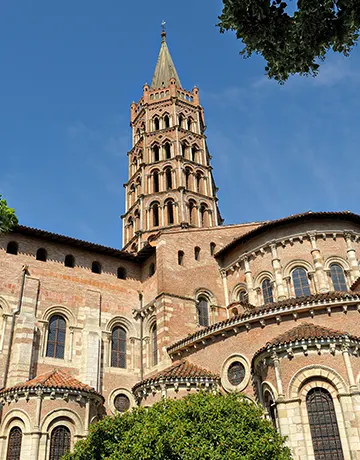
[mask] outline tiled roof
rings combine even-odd
[[[278,345],[309,339],[334,338],[341,337],[345,335],[350,335],[345,332],[336,330],[318,325],[310,323],[303,323],[295,327],[278,336],[266,344],[267,346]]]
[[[217,380],[221,377],[219,375],[208,370],[200,367],[195,364],[190,362],[186,360],[180,360],[169,367],[138,383],[134,387],[134,389],[145,384],[155,382],[160,380],[164,380],[166,381],[170,380],[183,379],[201,379],[203,378]]]
[[[105,254],[117,258],[127,260],[138,261],[140,262],[155,252],[155,248],[151,247],[150,245],[146,245],[142,250],[135,254],[125,251],[78,239],[43,230],[20,225],[11,230],[14,233],[18,233],[26,236],[33,237],[77,247],[97,253]]]
[[[271,221],[267,221],[255,229],[248,232],[235,239],[218,251],[214,256],[217,257],[224,255],[227,251],[241,243],[243,243],[251,238],[256,236],[274,227],[299,221],[303,222],[315,219],[339,219],[348,220],[360,224],[360,215],[348,211],[330,212],[315,212],[309,211],[304,213],[292,215],[287,217]]]
[[[284,307],[298,306],[317,303],[318,302],[324,303],[328,302],[359,299],[359,294],[347,292],[331,291],[333,292],[315,294],[308,296],[287,299],[277,302],[257,307],[250,304],[242,304],[246,310],[243,314],[236,316],[214,324],[208,327],[203,328],[198,331],[183,338],[167,347],[168,352],[183,345],[188,344],[195,340],[232,326],[242,320],[251,319],[252,316],[279,310]],[[240,303],[238,302],[232,304],[234,307]]]
[[[17,389],[22,389],[45,388],[55,388],[79,391],[84,391],[90,393],[97,393],[95,389],[81,382],[75,378],[70,375],[59,369],[54,369],[51,371],[43,374],[23,383],[17,384],[10,388],[1,389],[0,394],[6,392]]]
[[[357,278],[351,286],[350,289],[353,291],[358,292],[360,289],[360,277],[358,278]]]

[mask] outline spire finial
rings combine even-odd
[[[161,24],[162,28],[162,32],[161,34],[162,38],[162,42],[165,42],[166,40],[166,29],[165,24],[166,26],[166,21],[163,20]]]

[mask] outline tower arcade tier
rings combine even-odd
[[[129,180],[124,186],[126,190],[126,208],[123,217],[123,244],[125,249],[137,251],[160,230],[175,227],[210,227],[220,225],[222,221],[218,208],[216,193],[217,189],[214,182],[210,161],[211,157],[207,148],[205,130],[204,111],[200,104],[199,91],[196,87],[190,92],[183,89],[168,48],[166,40],[166,32],[163,30],[161,47],[151,86],[145,84],[142,97],[138,103],[131,104],[132,149],[128,152],[129,164]]]

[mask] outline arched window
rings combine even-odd
[[[209,320],[208,303],[208,299],[205,297],[199,297],[197,302],[197,306],[198,322],[200,326],[204,326],[205,327],[209,326]]]
[[[178,265],[183,265],[184,253],[183,251],[178,251]]]
[[[248,294],[246,290],[245,289],[241,289],[239,292],[238,296],[239,302],[244,303],[248,303]]]
[[[264,404],[268,414],[268,416],[272,422],[275,428],[277,426],[276,422],[277,418],[276,410],[276,406],[273,398],[269,391],[266,391],[264,397]]]
[[[186,189],[189,189],[189,187],[191,171],[189,168],[185,168],[185,185]]]
[[[182,127],[183,127],[184,118],[182,114],[180,114],[178,118],[179,120],[179,126]]]
[[[123,267],[119,267],[117,271],[117,275],[118,279],[120,279],[125,280],[127,275],[126,273],[126,269]]]
[[[169,142],[165,143],[164,147],[165,151],[165,157],[166,159],[170,159],[171,157],[171,147],[169,143],[167,143]]]
[[[238,308],[235,307],[231,309],[231,316],[233,317],[238,316],[239,313]]]
[[[199,247],[195,247],[194,250],[194,257],[196,261],[199,261],[200,259],[200,254],[201,248]]]
[[[215,252],[216,244],[213,242],[211,242],[210,245],[210,254],[213,256]]]
[[[13,427],[10,431],[8,439],[8,444],[6,460],[20,460],[21,451],[22,439],[22,432],[20,428],[18,427]]]
[[[18,254],[18,243],[13,241],[12,241],[7,244],[7,251],[5,251],[9,254],[16,255]]]
[[[168,201],[166,204],[167,213],[167,217],[168,225],[173,224],[174,224],[174,202],[172,201]]]
[[[170,126],[170,120],[168,115],[165,115],[164,118],[164,122],[165,128],[169,128]]]
[[[269,278],[265,278],[267,279],[264,279],[261,286],[262,288],[262,292],[263,296],[264,304],[268,304],[273,302],[273,291],[271,282]]]
[[[192,124],[192,120],[190,117],[187,121],[187,129],[190,130],[191,130]]]
[[[344,460],[339,432],[336,415],[332,398],[329,392],[325,389],[320,387],[310,389],[306,397],[306,403],[315,458],[317,460],[327,459],[336,460]]]
[[[149,277],[153,276],[155,274],[156,268],[154,263],[151,263],[149,267]]]
[[[292,273],[292,277],[294,288],[296,298],[297,297],[305,296],[309,296],[311,294],[308,280],[307,273],[305,269],[301,267],[297,267],[299,268],[294,269]]]
[[[117,325],[112,331],[111,359],[111,366],[119,368],[126,368],[126,355],[127,335],[126,330],[122,327]]]
[[[159,146],[154,146],[153,149],[153,161],[156,162],[160,160],[160,151]]]
[[[166,188],[167,190],[172,189],[172,172],[170,168],[167,168],[165,172],[166,180]]]
[[[47,258],[47,253],[46,249],[42,248],[39,248],[37,251],[36,256],[36,260],[37,260],[41,261],[46,262]]]
[[[101,274],[101,264],[99,262],[95,261],[93,262],[92,263],[92,272],[97,274]]]
[[[335,291],[347,291],[347,288],[346,281],[343,268],[338,264],[335,263],[330,265],[330,274],[333,286]]]
[[[157,326],[155,322],[151,330],[151,335],[152,355],[152,362],[153,366],[157,365],[158,363],[158,355],[157,336]]]
[[[66,324],[65,320],[62,316],[58,315],[53,315],[50,319],[48,326],[48,333],[46,355],[48,357],[62,359],[64,359],[65,346],[66,330]]]
[[[157,118],[156,116],[153,120],[154,130],[159,130],[160,128],[160,124],[158,116]]]
[[[64,266],[65,264],[65,266],[70,268],[74,268],[75,264],[75,259],[73,255],[69,254],[65,256]]]
[[[152,211],[152,215],[153,225],[155,227],[159,226],[159,206],[157,202],[153,203],[151,207]]]
[[[65,426],[57,426],[52,430],[51,434],[50,449],[50,453],[49,460],[60,460],[64,454],[70,451],[71,443],[71,435],[69,429]]]

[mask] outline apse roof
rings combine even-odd
[[[237,238],[235,238],[228,244],[218,251],[215,255],[215,257],[223,256],[227,251],[235,247],[239,244],[244,243],[250,239],[261,234],[270,229],[285,224],[301,221],[303,222],[315,219],[340,219],[349,220],[360,224],[360,215],[348,211],[328,212],[316,212],[308,211],[308,212],[292,215],[279,219],[270,221],[266,221],[261,225],[253,230],[250,231]]]
[[[6,392],[14,390],[25,389],[23,390],[30,389],[41,388],[73,390],[78,391],[84,391],[90,393],[94,393],[98,394],[92,387],[81,382],[67,373],[59,369],[54,369],[50,371],[25,382],[17,384],[9,388],[1,389],[0,394]]]

